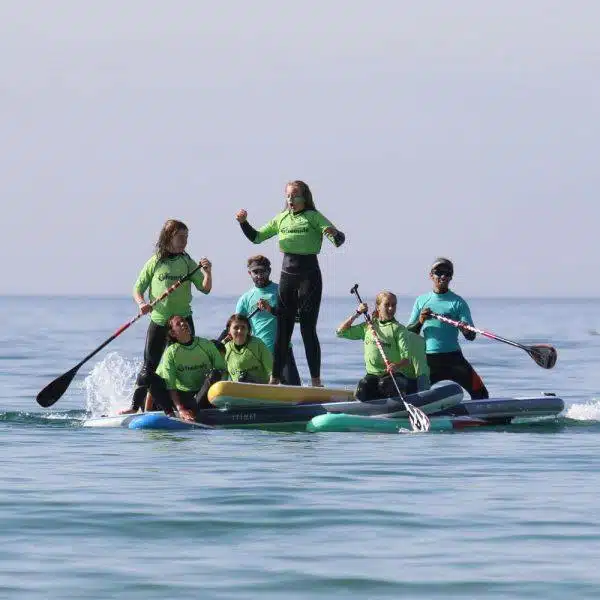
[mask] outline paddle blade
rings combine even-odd
[[[52,406],[65,392],[78,371],[80,365],[78,365],[54,380],[38,393],[36,399],[39,405],[45,408]]]
[[[413,431],[424,432],[429,431],[430,427],[430,421],[426,414],[418,408],[411,404],[406,402],[404,402],[409,417],[409,421],[413,430]]]
[[[526,348],[528,353],[535,362],[541,367],[547,369],[551,369],[555,364],[557,360],[557,351],[553,346],[547,345],[534,345]]]

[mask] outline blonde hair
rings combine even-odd
[[[385,290],[378,293],[375,299],[375,309],[373,313],[373,319],[379,319],[379,312],[378,307],[383,303],[386,298],[393,298],[397,302],[397,296],[390,291]]]

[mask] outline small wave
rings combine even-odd
[[[566,418],[579,421],[600,421],[600,400],[594,399],[593,401],[582,404],[572,404],[564,413]]]
[[[53,412],[48,413],[44,412],[14,411],[0,412],[0,422],[22,425],[59,426],[80,426],[82,422],[86,417],[86,412],[79,410],[69,410],[71,411]]]

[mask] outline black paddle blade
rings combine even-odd
[[[78,365],[51,382],[43,390],[39,392],[36,398],[39,405],[45,408],[52,406],[65,392],[78,371],[80,365]]]
[[[541,367],[547,369],[553,368],[557,360],[557,351],[553,346],[547,345],[536,345],[527,347],[526,350],[533,360]]]

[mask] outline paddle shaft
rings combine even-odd
[[[115,339],[119,336],[142,317],[143,313],[139,312],[136,316],[116,330],[115,333],[81,361],[78,366],[81,366]],[[164,299],[177,289],[195,273],[201,268],[199,264],[184,277],[173,284],[158,297],[148,304],[153,307]]]
[[[64,393],[75,376],[79,368],[130,327],[134,323],[142,317],[144,313],[140,312],[134,317],[115,331],[115,333],[106,340],[74,367],[48,384],[36,397],[37,402],[43,407],[48,407],[53,405]],[[202,267],[198,265],[184,277],[173,284],[158,297],[151,302],[150,306],[154,307],[157,303],[161,301],[174,291],[192,276],[192,275]]]
[[[488,338],[503,342],[505,343],[522,349],[528,351],[529,347],[486,331],[474,327],[466,323],[457,321],[437,313],[432,312],[431,316],[439,321],[447,323],[461,329],[465,329],[482,335]]]
[[[418,408],[407,402],[404,395],[400,389],[394,375],[393,365],[388,359],[380,339],[376,331],[371,318],[367,310],[364,314],[368,326],[373,336],[376,345],[384,361],[385,367],[391,378],[398,394],[408,414],[409,420],[414,431],[428,431],[430,428],[430,421],[426,414]],[[362,300],[358,291],[358,284],[355,284],[350,292],[356,295],[358,302],[362,304]]]
[[[393,365],[389,360],[373,324],[371,316],[366,311],[364,315],[368,326],[371,331],[373,338],[385,364],[386,370],[390,375],[399,396],[406,404],[404,395],[400,389],[394,375]],[[351,291],[351,293],[355,294],[359,303],[362,304],[363,302],[356,285]]]

